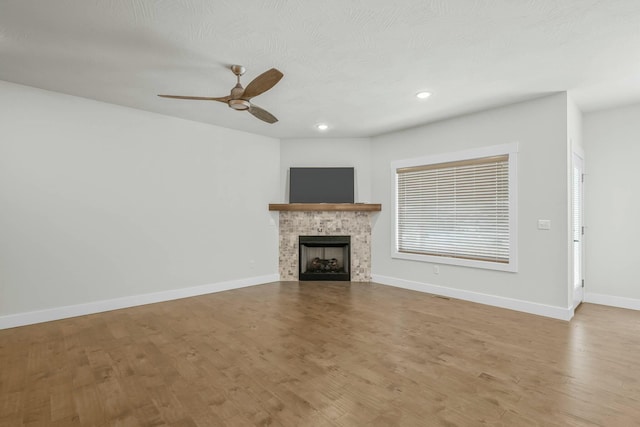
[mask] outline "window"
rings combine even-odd
[[[430,262],[509,271],[516,271],[516,165],[517,143],[468,151],[394,162],[392,166],[395,192],[395,238],[394,257]]]

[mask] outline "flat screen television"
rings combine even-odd
[[[291,167],[289,177],[289,203],[354,203],[354,167]]]

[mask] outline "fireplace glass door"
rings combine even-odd
[[[299,236],[299,280],[313,280],[346,281],[350,281],[350,236]]]

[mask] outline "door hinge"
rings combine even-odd
[[[581,228],[581,235],[584,235],[585,233],[585,228],[583,225]]]
[[[584,279],[582,279],[581,282],[581,287],[584,288]]]
[[[581,182],[584,183],[585,174],[583,174],[585,173],[581,174]]]

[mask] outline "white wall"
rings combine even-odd
[[[568,307],[568,248],[567,118],[567,94],[561,93],[527,102],[516,104],[373,138],[372,145],[373,199],[383,203],[383,209],[374,226],[372,263],[374,276],[420,284],[434,285],[466,292],[494,296],[564,309]],[[391,258],[391,172],[390,165],[391,161],[513,142],[519,142],[518,165],[518,231],[519,271],[515,273],[442,265],[439,274],[434,274],[433,264]],[[537,219],[550,219],[552,226],[550,231],[537,230]]]
[[[383,211],[374,216],[373,273],[377,276],[557,307],[568,307],[567,279],[570,275],[567,168],[570,150],[567,138],[580,145],[580,113],[564,93],[372,138],[342,139],[273,139],[2,82],[0,86],[0,316],[247,278],[277,274],[277,214],[266,211],[269,202],[286,202],[287,171],[290,166],[355,166],[357,201],[383,203]],[[391,161],[396,160],[519,141],[519,270],[516,274],[442,265],[437,276],[429,264],[391,258]],[[588,235],[587,256],[587,285],[590,292],[640,300],[640,292],[633,284],[633,246],[639,234],[625,226],[638,216],[640,205],[634,202],[632,184],[620,186],[618,178],[635,183],[631,161],[637,156],[640,128],[637,121],[639,106],[586,115],[584,145],[589,157],[586,202]],[[552,231],[536,230],[537,219],[551,219]],[[610,247],[623,247],[620,253],[611,252]]]
[[[281,169],[281,186],[280,199],[273,202],[288,202],[288,172],[290,167],[355,167],[355,196],[356,202],[378,203],[371,196],[371,144],[369,138],[352,138],[328,139],[285,139],[281,141],[281,155],[280,159]]]
[[[584,114],[584,142],[587,159],[585,185],[586,267],[585,288],[587,301],[602,303],[640,309],[640,288],[638,276],[640,229],[637,224],[640,217],[640,169],[636,163],[640,157],[640,103],[632,106]]]
[[[581,111],[569,95],[567,98],[567,117],[569,145],[569,149],[574,149],[578,152],[584,152],[583,131],[583,115]]]
[[[40,90],[0,81],[0,316],[246,278],[277,274],[277,228],[269,223],[268,203],[277,199],[280,193],[279,140]]]

